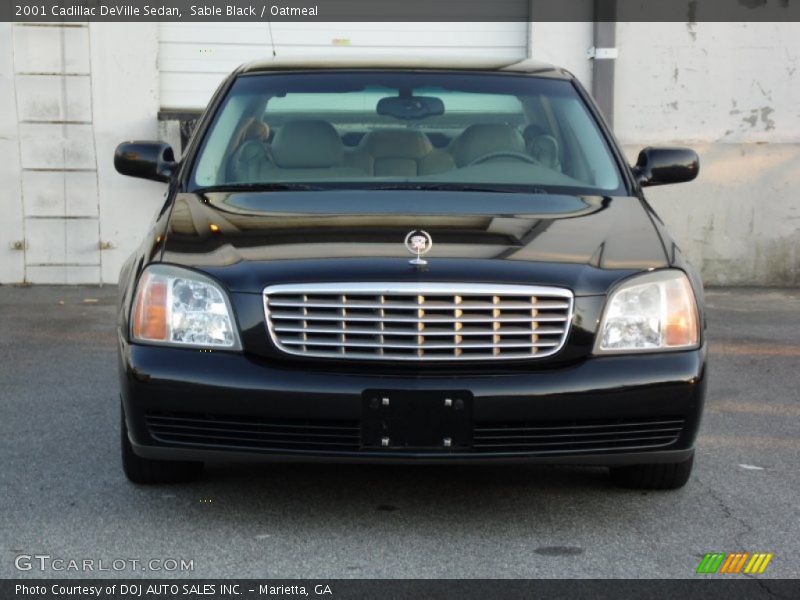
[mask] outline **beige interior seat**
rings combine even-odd
[[[425,134],[419,131],[404,129],[385,129],[371,131],[364,136],[358,146],[352,153],[352,162],[376,177],[413,177],[444,172],[455,168],[455,164],[451,156],[446,152],[435,148]]]
[[[286,123],[277,131],[271,146],[272,161],[264,166],[260,175],[260,181],[279,181],[284,178],[292,180],[305,178],[318,179],[352,177],[364,177],[365,171],[345,161],[344,147],[341,139],[335,128],[329,122],[322,120],[298,120]]]
[[[450,143],[448,149],[458,167],[464,167],[481,157],[498,152],[512,152],[524,154],[526,149],[524,140],[518,129],[509,125],[499,124],[472,124]]]

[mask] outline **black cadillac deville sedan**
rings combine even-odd
[[[114,158],[121,174],[168,182],[167,199],[143,242],[121,271],[118,327],[122,458],[126,476],[137,484],[188,480],[212,460],[301,460],[454,463],[564,463],[608,466],[615,482],[636,488],[678,488],[689,478],[704,399],[706,353],[701,282],[644,197],[643,187],[692,180],[699,173],[696,153],[681,148],[646,148],[631,168],[588,95],[569,72],[538,63],[464,65],[427,63],[274,61],[241,67],[224,81],[208,105],[180,161],[165,143],[136,141],[120,144]]]

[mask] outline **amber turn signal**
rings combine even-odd
[[[167,310],[167,282],[146,272],[141,283],[133,318],[133,336],[139,339],[158,341],[166,341],[168,337]]]

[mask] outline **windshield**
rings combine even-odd
[[[499,189],[518,187],[541,191],[599,194],[619,192],[621,178],[603,135],[570,81],[518,75],[500,75],[463,72],[331,71],[284,74],[253,74],[238,77],[212,123],[195,162],[191,180],[193,188],[297,186],[374,187],[382,188]]]

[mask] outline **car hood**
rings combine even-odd
[[[635,272],[669,266],[664,246],[642,201],[634,197],[605,197],[483,192],[420,191],[328,190],[320,191],[221,192],[201,194],[183,193],[177,194],[162,243],[161,261],[201,270],[221,280],[231,291],[259,293],[267,284],[334,281],[417,281],[522,283],[566,286],[579,295],[602,294],[616,281]],[[413,257],[403,243],[409,231],[423,229],[431,235],[433,243],[424,268],[408,263]]]

